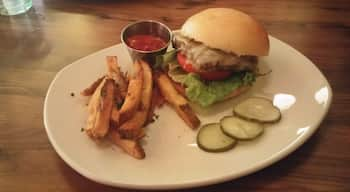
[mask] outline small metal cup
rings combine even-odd
[[[144,60],[152,65],[155,63],[156,56],[159,55],[164,54],[167,50],[172,38],[172,33],[170,29],[165,25],[159,22],[151,20],[142,20],[130,24],[125,27],[124,28],[121,33],[121,39],[122,43],[126,46],[129,53],[133,61],[140,59]],[[127,38],[134,35],[151,35],[162,38],[166,43],[167,44],[165,46],[157,50],[149,51],[144,51],[135,49],[131,47],[127,44]]]

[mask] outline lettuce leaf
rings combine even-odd
[[[183,70],[181,66],[180,66],[176,60],[175,61],[169,62],[168,65],[168,74],[170,78],[174,81],[178,83],[183,84],[184,81],[188,75],[188,73]]]
[[[169,63],[170,62],[176,60],[176,56],[177,50],[175,49],[172,50],[165,53],[166,54],[156,56],[155,66],[154,64],[153,67],[154,69],[158,68],[165,69]]]
[[[186,96],[193,102],[197,103],[203,107],[209,106],[218,101],[222,100],[233,91],[243,85],[248,85],[252,84],[255,80],[255,75],[250,72],[239,72],[241,73],[236,73],[227,79],[219,81],[212,81],[205,83],[201,80],[199,76],[195,74],[191,74],[187,75],[183,83],[186,87]]]

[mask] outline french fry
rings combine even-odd
[[[111,113],[111,122],[117,129],[119,120],[120,114],[119,109],[123,102],[124,98],[122,98],[121,94],[116,84],[113,86],[115,86],[114,91],[114,106]]]
[[[89,113],[86,130],[87,135],[94,139],[98,139],[104,137],[108,133],[109,127],[110,117],[113,106],[114,96],[114,83],[112,79],[105,79],[98,87],[90,100],[88,107]]]
[[[161,72],[160,72],[156,74],[156,81],[161,93],[166,101],[174,108],[177,113],[185,122],[190,128],[195,129],[200,125],[200,121],[190,106],[188,102],[182,95],[178,93],[171,81],[167,75]]]
[[[129,82],[129,83],[126,96],[124,101],[119,112],[118,124],[120,125],[130,118],[135,112],[138,108],[141,100],[142,87],[143,83],[143,70],[139,61],[135,61],[134,66],[134,75]]]
[[[95,127],[95,125],[98,109],[100,98],[100,93],[102,88],[105,83],[105,79],[103,79],[103,80],[100,84],[95,90],[94,94],[91,97],[88,104],[88,115],[89,113],[87,120],[85,130],[88,135],[92,135],[92,133]]]
[[[145,158],[145,153],[143,149],[138,140],[123,139],[117,130],[111,130],[109,135],[112,142],[118,146],[125,152],[137,159],[141,159]]]
[[[107,79],[105,84],[104,85],[101,90],[101,96],[99,108],[96,119],[95,130],[93,134],[97,137],[104,137],[107,133],[109,129],[109,125],[111,112],[114,105],[114,83],[112,79]]]
[[[117,104],[122,104],[125,97],[127,93],[127,81],[122,73],[118,64],[118,61],[116,56],[107,56],[106,59],[107,63],[108,75],[111,78],[115,81],[115,85],[114,98],[115,99],[114,103]],[[118,124],[119,120],[119,114],[120,116],[119,110],[115,105],[112,110],[112,113],[111,118],[114,124]]]
[[[117,85],[115,85],[114,98],[115,107],[119,109],[121,107],[125,97],[122,96],[120,91],[119,90]]]
[[[127,81],[125,77],[121,71],[120,70],[120,66],[119,68],[117,57],[115,56],[108,56],[106,57],[108,72],[108,77],[112,78],[115,82],[118,88],[118,91],[120,91],[120,95],[121,95],[124,99],[127,93]]]
[[[89,96],[93,95],[93,94],[97,88],[101,83],[105,77],[106,76],[103,76],[99,78],[95,81],[88,87],[81,92],[81,95],[84,96]]]
[[[150,110],[149,110],[146,124],[150,123],[154,121],[155,113],[155,109],[158,108],[162,107],[165,102],[164,97],[162,96],[156,83],[155,83],[153,87],[152,93],[152,97]],[[155,82],[155,77],[154,80]]]
[[[133,139],[138,137],[147,119],[149,111],[151,104],[152,94],[153,82],[152,77],[152,73],[151,69],[149,65],[143,61],[140,61],[143,71],[143,77],[144,77],[143,81],[140,106],[137,112],[128,120],[122,124],[121,125],[118,130],[122,137],[125,138]]]
[[[186,95],[184,86],[183,86],[179,83],[172,81],[172,85],[173,84],[175,89],[176,89],[178,93],[185,97],[185,95]]]
[[[111,121],[117,126],[118,126],[120,117],[120,112],[118,108],[114,107],[113,108],[111,114]]]

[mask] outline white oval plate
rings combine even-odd
[[[232,106],[239,101],[252,95],[271,98],[282,111],[282,119],[279,123],[268,126],[262,136],[252,142],[241,142],[232,150],[222,153],[208,153],[201,150],[196,146],[196,132],[189,129],[173,110],[166,106],[156,112],[160,116],[157,121],[147,127],[147,135],[143,144],[147,157],[143,160],[137,160],[127,155],[118,148],[111,145],[97,145],[81,131],[87,117],[87,111],[85,106],[87,99],[80,96],[79,92],[99,77],[106,73],[105,56],[117,54],[122,70],[129,70],[131,61],[125,48],[120,44],[100,51],[79,60],[67,66],[58,73],[50,85],[46,98],[44,108],[44,121],[47,133],[54,148],[64,161],[83,176],[100,183],[120,187],[144,189],[164,189],[185,188],[212,184],[237,178],[262,169],[285,157],[304,143],[316,130],[328,111],[332,98],[332,91],[326,79],[312,62],[296,50],[275,38],[270,37],[270,55],[261,59],[259,65],[266,70],[272,69],[272,73],[259,79],[249,92],[235,99],[216,105],[205,111],[200,111],[200,118],[203,124],[211,122],[218,122],[221,117],[231,114]],[[71,92],[75,93],[74,97],[70,96]]]

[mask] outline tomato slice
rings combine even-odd
[[[179,53],[178,52],[177,57],[178,62],[183,69],[185,71],[189,73],[195,73],[199,74],[202,79],[209,80],[222,80],[227,78],[233,73],[230,71],[219,71],[201,72],[197,72],[194,68],[191,63],[188,63],[185,55],[181,53]]]
[[[188,63],[185,55],[181,53],[179,53],[178,52],[177,57],[178,62],[183,69],[185,71],[189,73],[196,73],[196,71],[193,67],[191,63]]]

